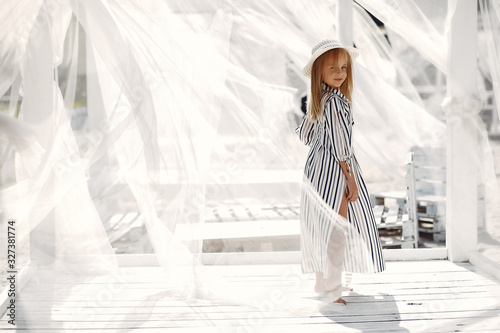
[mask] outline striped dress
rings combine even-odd
[[[301,231],[302,269],[304,273],[323,272],[326,279],[335,269],[358,273],[371,273],[382,272],[385,268],[378,231],[371,206],[368,192],[352,147],[352,128],[354,124],[349,101],[340,91],[323,84],[324,93],[321,102],[324,113],[315,122],[306,115],[296,131],[302,142],[311,147],[306,161],[300,211]],[[353,202],[349,202],[347,220],[337,217],[346,187],[346,179],[338,162],[345,161],[348,169],[354,174],[360,198]],[[332,267],[327,252],[329,242],[335,242],[335,237],[345,237],[345,246],[343,267]]]

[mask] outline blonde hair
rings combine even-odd
[[[323,82],[322,72],[326,61],[331,57],[333,57],[333,61],[336,65],[339,56],[342,52],[346,56],[347,68],[347,77],[339,88],[338,90],[350,101],[353,87],[352,70],[352,63],[351,58],[348,52],[340,47],[326,52],[316,59],[312,66],[311,75],[311,93],[308,108],[309,115],[313,120],[317,120],[322,115],[323,111],[321,107],[321,100],[323,96],[323,90],[322,86]]]

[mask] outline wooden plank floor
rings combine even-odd
[[[197,297],[187,297],[178,291],[176,285],[160,267],[122,268],[109,274],[72,274],[50,271],[40,271],[27,285],[17,300],[16,317],[17,331],[38,332],[92,331],[99,332],[463,332],[497,332],[500,328],[500,283],[470,264],[456,264],[446,261],[427,261],[423,262],[387,262],[388,268],[384,273],[372,275],[354,275],[352,285],[354,292],[345,292],[346,306],[332,303],[328,295],[313,293],[314,276],[301,274],[299,265],[206,266],[196,277],[198,284]],[[0,323],[0,330],[14,331],[4,315]]]

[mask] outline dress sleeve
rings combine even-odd
[[[313,121],[308,115],[305,115],[302,120],[301,124],[297,127],[295,131],[298,136],[303,143],[310,146],[314,137],[314,129],[317,121]]]
[[[350,173],[350,161],[353,155],[353,153],[347,131],[350,119],[343,110],[343,103],[339,98],[333,97],[325,101],[324,110],[326,124],[332,143],[332,154],[337,162],[346,161],[347,169]]]

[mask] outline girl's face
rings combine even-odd
[[[336,63],[333,56],[329,56],[325,61],[322,71],[322,78],[325,83],[331,87],[338,89],[342,84],[345,80],[347,76],[347,61],[346,56],[344,52],[339,52]]]

